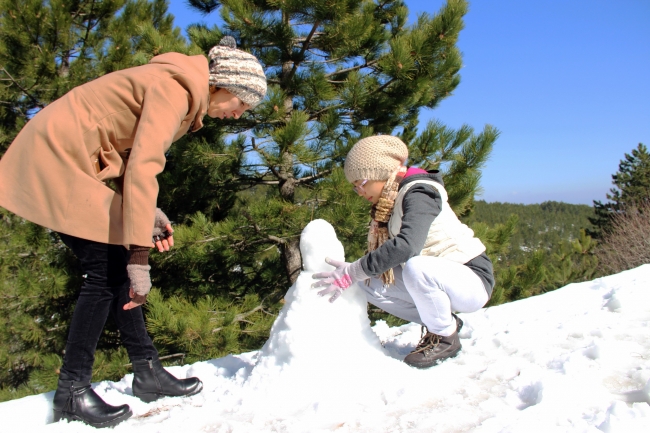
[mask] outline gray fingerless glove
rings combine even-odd
[[[155,217],[154,227],[152,233],[153,243],[166,238],[172,234],[166,230],[167,224],[170,224],[170,221],[160,208],[156,208]]]
[[[130,286],[133,290],[136,295],[146,296],[149,292],[152,286],[150,275],[150,271],[151,267],[149,265],[133,264],[127,264],[127,271],[130,281]]]

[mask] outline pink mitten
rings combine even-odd
[[[353,263],[341,262],[326,257],[325,261],[336,268],[332,271],[313,274],[312,278],[321,280],[311,285],[314,288],[327,286],[325,289],[318,292],[321,297],[329,293],[334,292],[330,298],[329,302],[334,302],[342,293],[346,289],[355,282],[364,280],[369,278],[362,269],[359,259]]]

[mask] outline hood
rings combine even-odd
[[[152,64],[158,64],[171,66],[180,71],[171,77],[189,91],[191,97],[189,113],[194,113],[192,132],[196,131],[203,126],[203,118],[207,112],[209,100],[209,70],[207,58],[202,55],[189,56],[179,53],[172,52],[156,56],[149,62]]]
[[[411,182],[425,179],[428,180],[432,180],[440,184],[444,187],[444,182],[441,173],[437,170],[430,170],[425,174],[417,174],[409,176],[403,179],[399,186],[400,189],[405,185]]]

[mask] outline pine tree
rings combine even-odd
[[[593,210],[590,206],[547,201],[543,203],[527,205],[503,203],[486,203],[479,200],[472,213],[463,219],[484,243],[494,266],[496,284],[488,306],[491,306],[539,294],[559,288],[571,283],[589,280],[599,275],[601,271],[596,253],[596,243],[582,228]],[[525,220],[525,224],[518,223]]]
[[[3,80],[11,84],[3,90],[1,144],[3,150],[32,114],[76,85],[113,70],[145,63],[151,56],[169,51],[204,54],[226,34],[234,35],[240,47],[260,57],[268,75],[269,93],[261,107],[237,120],[206,119],[206,127],[171,146],[165,171],[160,177],[159,204],[175,222],[176,245],[169,254],[152,254],[153,290],[146,308],[148,327],[162,356],[183,356],[189,362],[258,348],[263,342],[287,288],[300,272],[299,235],[311,219],[324,218],[333,224],[352,261],[364,253],[368,218],[368,206],[353,192],[340,169],[346,153],[358,139],[376,133],[400,135],[410,148],[410,164],[442,170],[453,209],[459,214],[470,213],[483,166],[499,133],[489,126],[477,134],[469,125],[453,130],[433,121],[420,130],[418,120],[421,109],[434,108],[458,86],[461,57],[456,45],[468,4],[463,0],[449,0],[436,15],[422,14],[412,26],[405,25],[408,12],[402,1],[326,0],[267,2],[256,0],[190,0],[191,4],[208,13],[220,8],[224,27],[197,25],[189,27],[190,44],[185,44],[166,13],[164,1],[40,2],[34,1],[24,18],[1,14]],[[96,364],[95,378],[118,377],[126,371],[126,357],[109,325]],[[48,263],[66,275],[75,275],[60,243],[46,231],[39,236],[50,236],[48,252],[32,262],[34,269],[9,268],[8,284]],[[24,363],[28,376],[12,375],[1,386],[43,386],[36,375],[57,364],[51,360],[49,365]],[[66,297],[77,282],[57,277],[57,286]],[[66,332],[61,329],[56,349],[41,348],[37,353],[58,355]],[[17,306],[25,315],[24,323],[42,323],[41,316]],[[16,0],[5,2],[3,11],[19,10]],[[62,313],[59,321],[47,329],[65,328],[67,321]],[[7,324],[14,314],[5,309]],[[53,302],[46,295],[37,302]],[[12,52],[29,51],[12,58]],[[495,234],[495,245],[504,240]],[[21,242],[7,238],[10,245]],[[504,234],[509,228],[496,228]]]
[[[632,150],[631,154],[625,154],[625,159],[620,161],[618,172],[612,176],[612,182],[614,186],[606,196],[609,202],[594,201],[594,216],[588,220],[595,226],[593,230],[586,231],[589,235],[597,239],[602,239],[603,235],[611,228],[613,216],[625,212],[628,207],[637,208],[650,200],[650,155],[645,144],[639,143],[637,148]]]
[[[0,305],[0,364],[3,368],[0,374],[0,400],[29,394],[31,390],[44,392],[52,388],[56,381],[55,369],[59,369],[65,342],[66,322],[71,316],[70,305],[74,303],[74,289],[69,285],[74,284],[64,270],[71,261],[64,248],[53,248],[58,239],[41,227],[27,222],[8,212],[0,209],[0,296],[3,301]],[[17,395],[15,389],[22,385],[22,389]]]
[[[184,51],[188,49],[179,29],[172,29],[172,17],[166,13],[166,0],[106,0],[102,1],[40,0],[0,0],[0,78],[4,84],[0,91],[0,154],[4,151],[22,127],[35,113],[73,88],[109,72],[146,63],[155,54],[168,51]]]
[[[582,229],[577,239],[561,241],[555,248],[555,250],[546,264],[547,270],[547,277],[545,282],[541,289],[543,292],[556,289],[571,283],[587,281],[596,277],[599,270],[598,265],[599,261],[595,254],[595,250],[597,243]]]
[[[0,155],[4,152],[23,126],[41,109],[76,86],[112,71],[146,63],[153,55],[166,51],[187,51],[191,49],[180,35],[180,29],[172,29],[172,18],[166,11],[166,1],[125,0],[83,1],[61,0],[0,0],[0,102]],[[55,386],[68,331],[68,326],[81,282],[77,261],[56,235],[45,229],[25,221],[0,209],[0,312],[0,400],[50,390]],[[101,340],[94,368],[94,379],[118,378],[128,372],[126,352],[120,346],[116,326],[108,324]]]
[[[265,2],[254,0],[189,0],[191,5],[205,14],[219,10],[224,26],[191,25],[187,30],[191,40],[205,53],[226,34],[234,36],[239,48],[253,53],[262,61],[270,85],[266,100],[255,110],[236,120],[207,120],[205,129],[173,146],[161,182],[161,206],[176,219],[175,246],[170,254],[153,256],[153,281],[164,297],[150,300],[150,309],[158,312],[148,318],[153,334],[177,333],[178,338],[165,339],[163,351],[168,354],[189,350],[181,335],[219,336],[226,329],[230,336],[217,345],[207,341],[204,353],[223,356],[230,350],[255,350],[268,335],[268,327],[258,326],[278,311],[283,296],[302,268],[299,246],[300,232],[311,219],[322,218],[333,224],[351,261],[365,253],[369,209],[345,180],[341,167],[346,153],[359,138],[378,133],[399,135],[410,148],[410,164],[443,171],[452,206],[459,215],[471,210],[483,166],[499,133],[490,125],[478,134],[468,125],[454,130],[434,121],[419,130],[418,115],[423,108],[434,108],[458,86],[461,57],[456,45],[468,4],[462,0],[451,0],[435,15],[422,14],[412,26],[406,26],[408,10],[402,1],[332,0]],[[177,316],[205,316],[203,299],[208,296],[217,304],[210,320],[190,322]],[[180,302],[157,305],[173,297]],[[196,360],[203,349],[192,348]],[[231,336],[238,332],[239,347]]]
[[[194,25],[188,31],[190,38],[206,52],[225,33],[235,36],[241,49],[252,51],[265,65],[269,83],[268,98],[256,111],[237,121],[225,122],[229,131],[240,134],[229,155],[234,161],[246,155],[236,180],[240,190],[257,187],[266,196],[263,203],[242,204],[242,211],[229,217],[236,220],[232,241],[251,258],[273,246],[278,249],[285,277],[282,286],[293,283],[301,267],[298,243],[300,231],[311,218],[327,214],[338,229],[348,220],[338,208],[356,201],[352,193],[340,195],[342,177],[329,177],[336,171],[350,147],[361,137],[377,133],[400,134],[411,149],[411,163],[446,169],[452,204],[461,213],[468,209],[478,186],[479,172],[499,132],[489,127],[476,136],[468,126],[456,132],[432,122],[417,138],[418,114],[423,107],[433,108],[458,86],[461,57],[455,45],[467,7],[466,1],[451,0],[434,16],[422,15],[412,27],[406,26],[407,10],[402,1],[373,2],[356,0],[260,2],[256,1],[196,1],[189,2],[203,12],[211,12],[220,6],[224,29]]]

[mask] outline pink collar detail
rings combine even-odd
[[[416,167],[409,167],[407,170],[405,175],[404,178],[414,175],[419,174],[426,174],[428,173],[424,170],[420,168]]]

